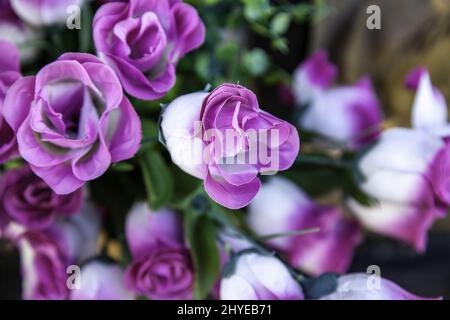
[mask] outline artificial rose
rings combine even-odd
[[[157,212],[151,212],[143,202],[134,206],[127,217],[126,228],[126,236],[133,259],[131,264],[126,271],[125,281],[128,288],[140,295],[144,295],[152,299],[188,299],[192,298],[194,274],[190,253],[183,240],[182,226],[181,219],[174,212],[164,209]]]
[[[0,0],[0,39],[13,43],[20,49],[20,58],[22,63],[26,63],[32,61],[38,52],[40,50],[35,46],[30,45],[31,42],[39,40],[42,38],[42,34],[41,30],[34,29],[25,24],[14,12],[11,7],[9,0]],[[2,49],[2,52],[9,52],[3,49]]]
[[[59,300],[68,298],[68,289],[66,284],[67,278],[66,270],[68,263],[63,252],[56,241],[44,233],[29,231],[20,236],[18,240],[18,247],[20,254],[22,269],[22,295],[25,300]]]
[[[132,300],[134,297],[131,291],[125,288],[124,281],[124,271],[118,264],[108,261],[93,260],[82,266],[80,277],[80,288],[72,290],[70,293],[70,300]]]
[[[58,215],[66,216],[78,213],[83,201],[83,193],[81,189],[66,195],[58,195],[41,179],[34,174],[28,166],[24,166],[13,170],[8,170],[0,180],[0,215],[4,215],[5,218],[19,223],[30,229],[43,229],[49,227]]]
[[[293,85],[292,90],[295,100],[298,105],[305,105],[312,102],[316,97],[320,95],[330,87],[337,77],[338,71],[337,67],[328,61],[328,55],[326,51],[321,50],[312,55],[296,68],[293,75]]]
[[[5,120],[17,134],[18,145],[20,154],[29,164],[34,173],[40,177],[58,194],[69,194],[82,186],[87,182],[102,175],[112,163],[132,158],[139,148],[141,137],[141,128],[139,118],[128,100],[124,95],[120,84],[112,69],[102,63],[93,55],[78,53],[66,53],[57,60],[41,69],[36,75],[22,78],[15,82],[8,91],[3,106]]]
[[[283,264],[280,260],[272,256],[267,256],[254,253],[243,253],[238,256],[236,261],[231,260],[230,263],[235,263],[232,274],[226,274],[220,284],[220,298],[223,300],[304,300],[303,292],[301,287],[287,268]]]
[[[9,87],[21,76],[19,72],[19,51],[15,45],[6,41],[0,40],[0,52],[4,53],[0,57],[0,164],[5,162],[17,154],[17,146],[15,134],[9,125],[5,120],[3,116],[3,105],[6,93]]]
[[[340,143],[344,143],[351,148],[357,148],[376,139],[380,133],[382,118],[380,105],[368,78],[364,78],[355,85],[332,88],[330,86],[336,75],[336,67],[328,62],[326,53],[322,51],[313,55],[298,67],[294,75],[293,90],[298,105],[306,108],[299,119],[299,126],[305,129],[311,130]]]
[[[187,173],[204,180],[204,186],[206,191],[212,199],[224,206],[233,209],[241,208],[250,203],[257,193],[261,184],[257,174],[272,174],[279,170],[286,170],[293,164],[299,151],[299,137],[296,128],[288,123],[260,109],[256,96],[253,92],[242,86],[233,84],[223,84],[209,94],[203,93],[194,93],[179,97],[167,106],[163,112],[161,127],[165,142],[174,163]]]
[[[391,281],[377,276],[363,273],[355,273],[353,274],[343,275],[338,278],[338,282],[336,291],[323,297],[320,300],[434,300],[432,299],[422,298],[412,294],[403,289]]]
[[[26,22],[35,26],[42,26],[65,22],[69,17],[71,11],[67,10],[73,6],[81,7],[83,3],[83,0],[9,0],[13,9],[18,16]]]
[[[436,218],[445,216],[450,203],[450,190],[448,180],[450,173],[450,144],[446,144],[442,139],[424,131],[404,128],[392,128],[382,134],[376,145],[366,152],[359,161],[358,168],[365,178],[360,185],[361,189],[366,193],[377,200],[372,206],[364,206],[353,199],[349,200],[350,207],[361,223],[370,230],[410,243],[419,251],[425,250],[427,232]]]
[[[332,272],[343,273],[347,270],[352,260],[354,247],[360,243],[362,236],[358,224],[343,217],[341,211],[337,208],[321,205],[314,202],[297,186],[285,178],[273,177],[262,187],[261,191],[250,205],[248,213],[248,225],[258,236],[265,236],[279,234],[286,234],[286,236],[272,239],[266,242],[284,254],[290,264],[312,275],[317,276],[325,272]],[[317,232],[297,236],[287,235],[290,233],[311,228],[318,228]]]
[[[4,236],[17,246],[20,254],[22,277],[22,297],[27,300],[56,299],[67,299],[69,295],[67,284],[67,267],[72,264],[78,264],[94,256],[97,250],[96,245],[100,227],[98,212],[87,203],[78,215],[61,218],[49,228],[43,231],[35,231],[29,230],[15,223],[10,223],[4,232]]]
[[[406,84],[409,89],[417,91],[412,110],[412,124],[415,129],[422,130],[441,137],[446,137],[450,136],[450,126],[448,123],[448,115],[447,106],[444,95],[437,88],[432,85],[431,78],[427,70],[421,66],[411,71],[406,80]]]
[[[171,89],[175,82],[175,71],[177,63],[184,55],[203,44],[205,33],[205,28],[197,12],[193,7],[178,0],[131,0],[127,2],[113,2],[102,5],[96,13],[93,24],[93,33],[95,45],[99,56],[115,70],[126,92],[131,95],[140,99],[153,100],[161,98]]]

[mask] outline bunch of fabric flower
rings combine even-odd
[[[301,114],[295,126],[263,109],[254,92],[240,84],[223,83],[209,92],[199,91],[182,95],[165,105],[159,115],[159,137],[167,152],[163,158],[141,157],[146,148],[145,118],[135,105],[135,101],[153,101],[166,97],[175,84],[178,64],[186,55],[203,44],[207,28],[194,7],[180,0],[157,0],[103,1],[97,5],[91,28],[96,53],[67,52],[29,75],[21,75],[21,65],[31,62],[36,50],[21,44],[43,37],[43,28],[65,23],[68,7],[84,5],[82,0],[46,1],[0,0],[0,151],[0,237],[8,241],[21,253],[22,297],[26,299],[189,299],[209,296],[224,299],[419,299],[388,280],[381,278],[377,288],[366,287],[370,276],[365,274],[336,275],[348,271],[354,249],[363,239],[363,228],[409,243],[419,251],[425,250],[427,232],[435,219],[444,216],[450,204],[450,176],[447,113],[444,99],[424,69],[414,70],[406,83],[418,92],[413,108],[413,128],[392,128],[383,132],[381,107],[369,79],[364,78],[353,86],[330,87],[338,72],[323,52],[317,53],[300,65],[293,77],[293,92]],[[182,171],[202,182],[200,189],[191,190],[181,201],[167,201],[157,209],[150,209],[148,202],[135,198],[119,231],[126,237],[108,235],[104,223],[113,213],[93,195],[98,191],[93,183],[122,162],[135,163],[136,159],[152,162],[169,160]],[[287,177],[265,177],[290,168],[299,160],[300,140],[297,128],[305,129],[358,155],[357,167],[363,177],[359,187],[376,202],[368,207],[350,196],[338,205],[320,204]],[[207,213],[198,218],[212,221],[211,261],[197,259],[188,226],[193,218],[192,210]],[[211,263],[216,271],[214,281],[202,282],[198,270],[202,263]],[[312,283],[320,284],[332,282],[331,289],[319,295],[310,290]],[[246,229],[231,221],[233,214],[245,216]],[[114,256],[107,248],[119,241],[120,254]],[[162,188],[160,179],[152,188]]]

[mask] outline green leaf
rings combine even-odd
[[[244,14],[247,19],[251,21],[259,20],[262,19],[266,18],[271,15],[273,9],[270,5],[270,4],[269,0],[242,0],[242,1],[244,5]]]
[[[285,54],[287,54],[289,51],[288,40],[285,38],[280,38],[282,37],[278,38],[277,38],[272,41],[272,45],[279,51]]]
[[[128,162],[118,162],[120,163],[114,164],[111,167],[112,170],[122,172],[129,172],[134,170],[134,166],[132,163]]]
[[[209,81],[210,79],[209,68],[210,70],[210,60],[208,54],[204,53],[202,53],[197,55],[197,60],[196,58],[194,68],[198,77],[205,81]]]
[[[251,75],[256,76],[260,76],[264,74],[268,69],[270,65],[269,59],[265,51],[259,48],[256,48],[244,54],[243,61],[245,67]]]
[[[138,158],[141,167],[149,205],[152,210],[157,210],[164,206],[169,201],[172,196],[174,188],[174,183],[172,175],[163,157],[155,147],[154,147],[144,150],[146,151],[141,152]]]
[[[276,14],[272,20],[270,25],[270,29],[273,35],[281,35],[285,33],[288,29],[291,21],[291,16],[289,13],[281,12],[277,14]]]
[[[202,195],[195,197],[192,201],[191,208],[185,211],[184,228],[185,226],[185,234],[190,247],[196,273],[194,289],[194,299],[205,299],[211,291],[220,271],[220,256],[216,240],[217,228],[215,223],[205,212],[210,209],[208,199]]]
[[[239,45],[236,41],[230,40],[231,41],[224,42],[218,45],[216,52],[217,58],[222,61],[235,61],[237,55],[239,51]]]

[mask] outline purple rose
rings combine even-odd
[[[58,195],[41,179],[34,174],[27,165],[20,168],[7,171],[0,181],[0,213],[17,222],[31,229],[43,229],[49,227],[58,215],[71,215],[78,213],[83,201],[83,193],[81,189],[66,195]]]
[[[286,236],[273,239],[268,241],[269,245],[282,252],[290,264],[312,275],[317,276],[325,272],[344,273],[348,268],[352,260],[354,248],[361,242],[362,236],[358,224],[343,217],[342,212],[337,208],[321,205],[314,202],[298,187],[287,179],[275,177],[262,187],[261,191],[250,205],[248,215],[248,224],[257,235],[264,236],[279,234],[286,234]],[[318,232],[296,236],[287,236],[291,232],[299,231],[318,227]]]
[[[0,164],[5,162],[17,154],[17,146],[14,132],[5,120],[3,116],[3,105],[6,93],[9,87],[21,76],[19,72],[19,53],[17,47],[11,43],[6,41],[0,40],[0,52],[4,53],[0,57]]]
[[[284,121],[260,109],[255,93],[239,85],[229,84],[223,84],[210,93],[193,93],[178,98],[166,107],[163,113],[161,127],[165,142],[174,163],[187,173],[204,180],[205,189],[212,199],[224,206],[233,209],[241,208],[250,203],[257,193],[260,187],[260,181],[258,174],[272,174],[280,170],[286,170],[293,164],[299,151],[299,137],[296,128]]]
[[[189,251],[183,241],[182,226],[180,218],[173,212],[165,209],[157,212],[150,212],[145,203],[135,205],[127,217],[126,228],[126,235],[133,259],[131,265],[127,268],[125,279],[127,287],[140,295],[144,295],[152,299],[188,299],[192,298],[194,275],[192,262]]]
[[[349,205],[355,215],[364,226],[372,231],[404,241],[412,245],[419,251],[425,250],[427,232],[436,218],[445,216],[450,203],[450,190],[448,180],[450,173],[450,144],[446,144],[442,139],[423,131],[404,128],[393,128],[384,132],[376,145],[363,155],[358,164],[359,169],[365,177],[360,186],[363,191],[378,201],[371,206],[363,206],[353,199],[349,200]]]
[[[34,29],[23,23],[17,15],[15,14],[10,5],[9,0],[0,0],[0,39],[14,43],[20,49],[20,58],[22,62],[29,62],[35,57],[38,50],[35,46],[30,46],[29,43],[42,37],[42,31]],[[3,49],[2,49],[2,52],[9,52]]]
[[[32,25],[37,26],[49,25],[52,24],[65,22],[69,16],[68,9],[72,6],[76,6],[81,7],[83,3],[83,0],[9,0],[13,9],[18,16],[26,22]]]
[[[128,100],[124,95],[120,84],[112,69],[102,63],[93,55],[77,53],[66,53],[56,61],[44,67],[34,76],[21,78],[9,89],[5,99],[3,109],[5,119],[17,134],[18,145],[20,154],[29,164],[34,173],[40,177],[58,194],[70,193],[84,185],[87,181],[92,180],[102,175],[112,163],[132,158],[139,148],[141,137],[141,128],[139,118]]]
[[[67,298],[69,292],[66,284],[67,278],[66,270],[68,263],[63,252],[55,240],[43,233],[29,231],[20,236],[18,240],[18,246],[21,258],[23,283],[22,294],[24,299],[30,300],[59,300]]]
[[[352,274],[344,275],[338,278],[338,283],[336,291],[323,297],[320,300],[440,300],[443,298],[422,298],[406,291],[391,281],[375,275],[360,273],[356,273]]]
[[[376,139],[380,133],[382,120],[381,107],[373,89],[369,78],[364,78],[355,85],[333,88],[329,88],[337,73],[336,67],[329,63],[326,52],[321,51],[313,55],[298,67],[294,75],[293,90],[298,105],[306,108],[299,121],[300,127],[316,132],[326,137],[348,145],[352,148],[357,148]]]
[[[130,300],[134,298],[133,294],[125,288],[124,281],[124,270],[117,264],[112,262],[106,261],[93,260],[82,266],[80,277],[80,287],[75,289],[70,292],[70,300]]]
[[[223,300],[304,300],[303,290],[283,263],[275,257],[262,255],[255,253],[245,253],[238,256],[237,260],[233,269],[233,273],[225,276],[222,280],[220,286],[220,298]]]
[[[131,0],[127,2],[113,2],[102,5],[96,13],[93,24],[93,33],[95,45],[100,57],[115,70],[126,92],[135,97],[148,100],[155,100],[164,96],[175,83],[175,70],[177,62],[186,54],[202,44],[205,36],[205,28],[197,12],[193,7],[178,0]]]
[[[445,98],[441,91],[432,84],[430,75],[426,69],[422,67],[419,67],[411,71],[406,80],[406,85],[409,89],[417,91],[412,110],[411,122],[414,128],[416,129],[425,131],[437,136],[445,138],[450,136],[450,125],[448,122],[448,113]]]
[[[28,300],[67,299],[69,295],[67,282],[68,278],[67,267],[72,264],[79,264],[95,255],[97,250],[97,240],[100,228],[98,212],[87,203],[78,215],[67,217],[61,217],[48,229],[41,231],[28,230],[22,226],[15,223],[10,223],[4,232],[4,236],[17,246],[20,254],[22,279],[22,292],[23,298]]]

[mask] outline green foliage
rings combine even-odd
[[[157,210],[166,205],[167,205],[174,192],[174,180],[168,163],[161,153],[160,146],[158,142],[158,126],[156,122],[145,119],[142,122],[143,139],[141,148],[138,155],[138,160],[141,170],[149,205],[152,210]]]
[[[194,299],[202,299],[206,298],[212,289],[219,273],[220,269],[220,255],[216,240],[217,227],[215,221],[207,214],[210,209],[209,200],[205,195],[200,194],[193,197],[188,207],[185,211],[184,220],[185,235],[190,247],[196,273],[194,291]]]

